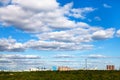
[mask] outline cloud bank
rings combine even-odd
[[[4,38],[0,39],[0,51],[4,51],[15,52],[25,51],[26,49],[43,50],[86,50],[93,49],[94,47],[94,45],[89,43],[97,40],[103,40],[107,39],[112,38],[115,32],[114,28],[111,28],[105,29],[101,27],[97,26],[92,26],[84,22],[77,21],[73,19],[72,21],[70,18],[81,19],[85,19],[87,14],[88,14],[91,12],[95,11],[95,8],[90,7],[78,8],[73,8],[74,3],[69,3],[62,6],[55,0],[24,0],[26,1],[20,0],[14,0],[10,1],[6,0],[5,1],[1,1],[1,4],[5,4],[5,6],[1,6],[0,9],[0,20],[1,24],[5,27],[7,27],[11,26],[16,28],[17,29],[27,33],[33,34],[39,40],[29,40],[26,42],[21,43],[14,39],[10,39]],[[11,2],[10,3],[10,4],[7,3]],[[5,42],[5,43],[2,42],[6,41]]]

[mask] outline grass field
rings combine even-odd
[[[111,71],[95,70],[96,71],[92,70],[82,70],[78,71],[60,71],[62,72],[58,71],[46,71],[30,72],[0,72],[0,80],[120,80],[120,71]]]

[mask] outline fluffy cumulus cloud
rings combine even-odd
[[[11,25],[12,26],[18,29],[28,33],[34,33],[33,35],[37,37],[39,39],[37,40],[28,40],[27,42],[21,43],[17,42],[17,40],[13,39],[0,39],[0,51],[23,51],[27,49],[44,50],[86,50],[91,49],[95,46],[89,43],[90,42],[96,40],[101,40],[105,39],[112,38],[114,33],[114,29],[110,28],[111,29],[104,29],[100,27],[98,27],[92,26],[84,22],[80,22],[73,20],[69,19],[71,18],[74,18],[85,19],[87,14],[90,12],[95,11],[95,9],[91,7],[77,8],[73,8],[73,3],[69,3],[62,6],[55,0],[24,0],[26,1],[20,0],[12,0],[11,3],[12,4],[7,4],[8,0],[3,0],[0,2],[5,3],[6,1],[6,6],[4,6],[0,7],[0,24],[1,22],[3,26],[7,27]]]
[[[42,1],[38,0],[24,0],[26,1],[18,0],[12,0],[12,3],[17,4],[18,4],[24,8],[30,10],[35,11],[33,10],[38,11],[44,11],[42,10],[46,11],[53,10],[57,8],[58,6],[58,2],[57,4],[56,0],[50,0],[52,1],[46,0],[40,0]],[[46,5],[45,6],[45,4],[46,4]],[[31,6],[32,5],[34,6]]]
[[[81,22],[80,22],[76,25],[79,26],[73,29],[61,31],[49,32],[41,34],[38,34],[36,35],[39,39],[44,40],[50,40],[62,42],[72,42],[78,44],[76,43],[84,42],[88,42],[92,41],[91,36],[91,34],[88,34],[95,31],[99,29],[100,28],[91,28],[88,24]]]
[[[21,43],[16,42],[16,40],[11,38],[6,39],[4,38],[2,39],[0,39],[0,51],[4,51],[15,52],[20,52],[25,50],[25,48],[23,44]]]
[[[111,38],[113,37],[114,33],[115,32],[113,28],[109,28],[111,29],[104,30],[100,30],[93,33],[92,38],[95,40],[102,40],[106,39]]]
[[[23,30],[27,32],[34,32],[32,33],[41,32],[50,31],[54,29],[66,29],[75,27],[76,25],[75,21],[71,21],[68,17],[65,16],[70,16],[74,17],[81,18],[85,17],[85,14],[89,12],[94,11],[94,9],[90,7],[87,7],[78,9],[74,9],[72,8],[73,4],[72,3],[64,5],[65,6],[59,6],[59,3],[55,0],[30,0],[26,1],[18,0],[12,0],[12,5],[10,5],[3,7],[0,8],[0,21],[3,22],[3,25],[12,25],[19,29]]]
[[[117,34],[118,37],[120,37],[120,30],[118,30],[116,34]]]

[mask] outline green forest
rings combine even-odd
[[[79,70],[77,71],[45,71],[29,72],[0,72],[0,80],[120,80],[120,71],[114,71],[116,70],[111,71],[103,70]]]

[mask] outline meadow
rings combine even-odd
[[[0,72],[0,80],[120,80],[120,71],[116,71],[115,69],[115,71],[99,70],[79,70],[77,71],[45,71],[29,72]]]

